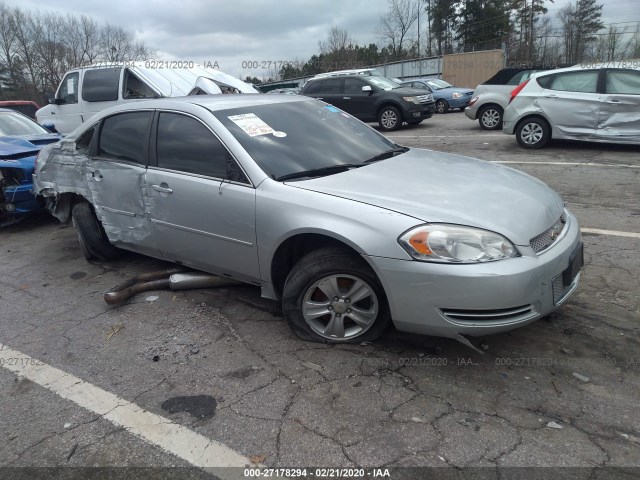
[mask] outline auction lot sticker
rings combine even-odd
[[[228,118],[241,128],[247,134],[252,137],[262,135],[271,134],[275,131],[271,127],[253,113],[252,113],[230,116]]]

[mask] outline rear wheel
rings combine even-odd
[[[399,110],[395,107],[391,106],[383,107],[378,116],[378,122],[382,130],[389,131],[397,130],[402,125],[403,121],[402,115]]]
[[[436,103],[436,111],[441,114],[445,113],[448,111],[449,107],[448,103],[443,99],[439,99]]]
[[[502,108],[494,105],[489,105],[481,109],[478,115],[480,125],[483,129],[488,130],[498,130],[502,128],[503,116],[503,112]]]
[[[544,147],[548,142],[551,136],[550,133],[550,129],[546,121],[535,117],[533,118],[525,119],[519,124],[516,130],[516,138],[518,142],[522,147],[530,149],[536,149]]]
[[[361,258],[345,249],[333,247],[328,247],[311,252],[300,260],[290,272],[285,283],[282,302],[285,318],[294,332],[303,340],[331,343],[354,343],[376,340],[388,326],[391,320],[389,310],[384,291],[374,272]]]
[[[120,256],[121,252],[110,243],[107,238],[103,228],[96,216],[92,206],[86,202],[75,203],[72,212],[72,222],[77,233],[81,248],[87,260],[91,260],[96,259],[102,261],[112,260]]]

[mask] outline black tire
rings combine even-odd
[[[439,99],[436,103],[436,112],[440,114],[443,114],[448,112],[449,108],[449,104],[443,99]]]
[[[400,128],[403,122],[403,118],[401,113],[398,108],[391,106],[384,106],[380,111],[378,115],[378,122],[382,130],[387,131],[392,131],[396,130]]]
[[[478,120],[481,127],[486,130],[501,130],[503,123],[503,109],[496,105],[488,105],[481,108],[477,115]]]
[[[522,120],[517,127],[516,132],[516,138],[518,142],[523,148],[532,149],[538,149],[543,147],[547,144],[551,137],[551,132],[549,126],[545,120],[537,117],[533,117]]]
[[[77,233],[81,248],[87,260],[93,260],[106,261],[116,259],[121,255],[121,251],[111,245],[107,238],[103,228],[96,216],[94,211],[92,205],[86,202],[75,203],[72,212],[72,222]]]
[[[283,291],[282,304],[284,315],[289,325],[296,335],[303,340],[326,343],[356,343],[372,341],[378,338],[390,324],[391,318],[385,293],[375,274],[364,260],[348,250],[337,247],[325,247],[309,253],[296,263],[287,277]],[[332,311],[307,322],[303,312],[303,303],[306,298],[315,302],[325,302]],[[339,295],[343,294],[337,302],[326,296],[317,284],[333,276],[340,277],[335,284],[339,289]],[[372,294],[350,303],[345,295],[351,288],[355,288],[355,283],[341,283],[343,278],[348,282],[354,279],[359,280],[367,292],[370,287]],[[357,309],[367,309],[374,313],[367,328],[363,328],[352,319],[351,309],[343,310],[350,305]],[[343,337],[333,336],[328,332],[330,323],[342,315],[341,321]],[[318,293],[326,298],[313,298]],[[324,327],[326,335],[318,333]]]
[[[410,125],[416,125],[420,124],[423,120],[422,118],[421,120],[413,121],[408,121],[407,123]]]

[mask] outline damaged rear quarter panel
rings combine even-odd
[[[85,152],[76,149],[74,141],[70,140],[44,148],[38,161],[34,178],[34,190],[37,194],[54,200],[53,214],[63,222],[69,220],[71,203],[60,199],[63,194],[74,194],[84,198],[92,204],[110,242],[116,245],[137,245],[132,249],[143,252],[157,253],[151,238],[151,227],[145,202],[145,166],[129,163],[89,158]]]

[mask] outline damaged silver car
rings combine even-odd
[[[361,342],[376,339],[391,322],[402,331],[456,338],[468,344],[463,335],[476,336],[505,331],[533,322],[558,308],[577,287],[583,258],[579,224],[557,193],[543,183],[519,171],[471,158],[401,146],[336,107],[304,96],[246,95],[238,96],[197,96],[147,101],[108,109],[55,145],[45,147],[37,160],[34,188],[59,220],[73,223],[87,258],[112,259],[122,248],[259,286],[264,297],[281,301],[286,320],[302,339],[326,342]]]
[[[536,74],[513,90],[504,117],[503,133],[514,135],[523,148],[540,148],[546,145],[550,139],[560,139],[640,145],[640,60],[625,62],[613,62],[595,65],[583,65]]]

